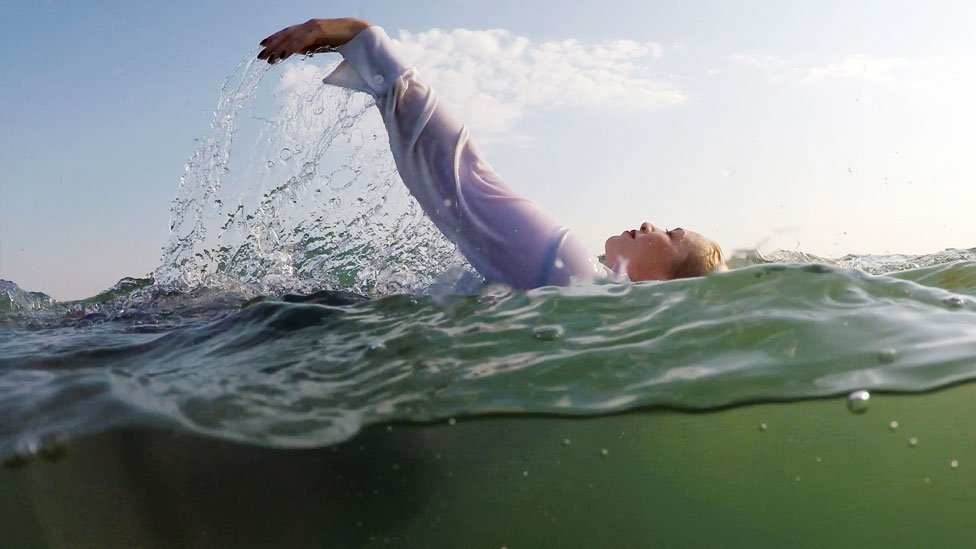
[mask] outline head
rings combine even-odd
[[[725,265],[720,247],[714,242],[697,233],[678,228],[667,232],[645,221],[639,229],[624,231],[621,235],[610,237],[605,244],[605,249],[607,265],[616,272],[627,274],[632,281],[657,280],[666,280],[702,276],[716,269],[724,269]]]

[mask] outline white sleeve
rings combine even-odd
[[[382,29],[375,26],[361,32],[339,50],[345,59],[323,82],[365,92],[374,97],[388,131],[391,149],[401,178],[428,216],[447,238],[454,242],[476,270],[490,282],[500,282],[519,288],[569,284],[572,279],[590,279],[604,274],[605,270],[567,229],[554,222],[533,202],[523,197],[502,180],[484,160],[464,126],[441,103],[435,91],[422,80],[417,70],[406,66],[394,51],[392,42]]]

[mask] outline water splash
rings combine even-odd
[[[437,231],[399,180],[382,123],[370,97],[320,83],[327,69],[309,63],[286,65],[273,91],[260,85],[268,67],[250,57],[225,81],[209,133],[189,160],[171,214],[171,235],[155,278],[162,285],[183,289],[258,285],[263,293],[290,290],[343,289],[373,294],[421,291],[433,284],[439,274],[465,264],[454,246]]]

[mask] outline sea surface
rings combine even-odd
[[[154,274],[125,280],[91,299],[64,303],[0,280],[0,546],[485,546],[969,546],[976,538],[969,516],[976,500],[976,404],[976,248],[921,255],[818,257],[797,252],[736,253],[730,271],[696,279],[641,284],[593,284],[522,291],[482,283],[411,202],[398,180],[381,131],[362,97],[309,84],[276,84],[268,117],[257,113],[264,69],[246,60],[225,83],[211,129],[188,163],[173,209],[170,241]]]

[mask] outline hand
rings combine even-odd
[[[295,53],[312,54],[321,51],[330,51],[348,42],[360,32],[372,25],[368,22],[352,18],[340,19],[312,19],[304,23],[286,28],[262,40],[260,44],[264,49],[258,54],[258,58],[266,60],[271,64],[287,58]]]

